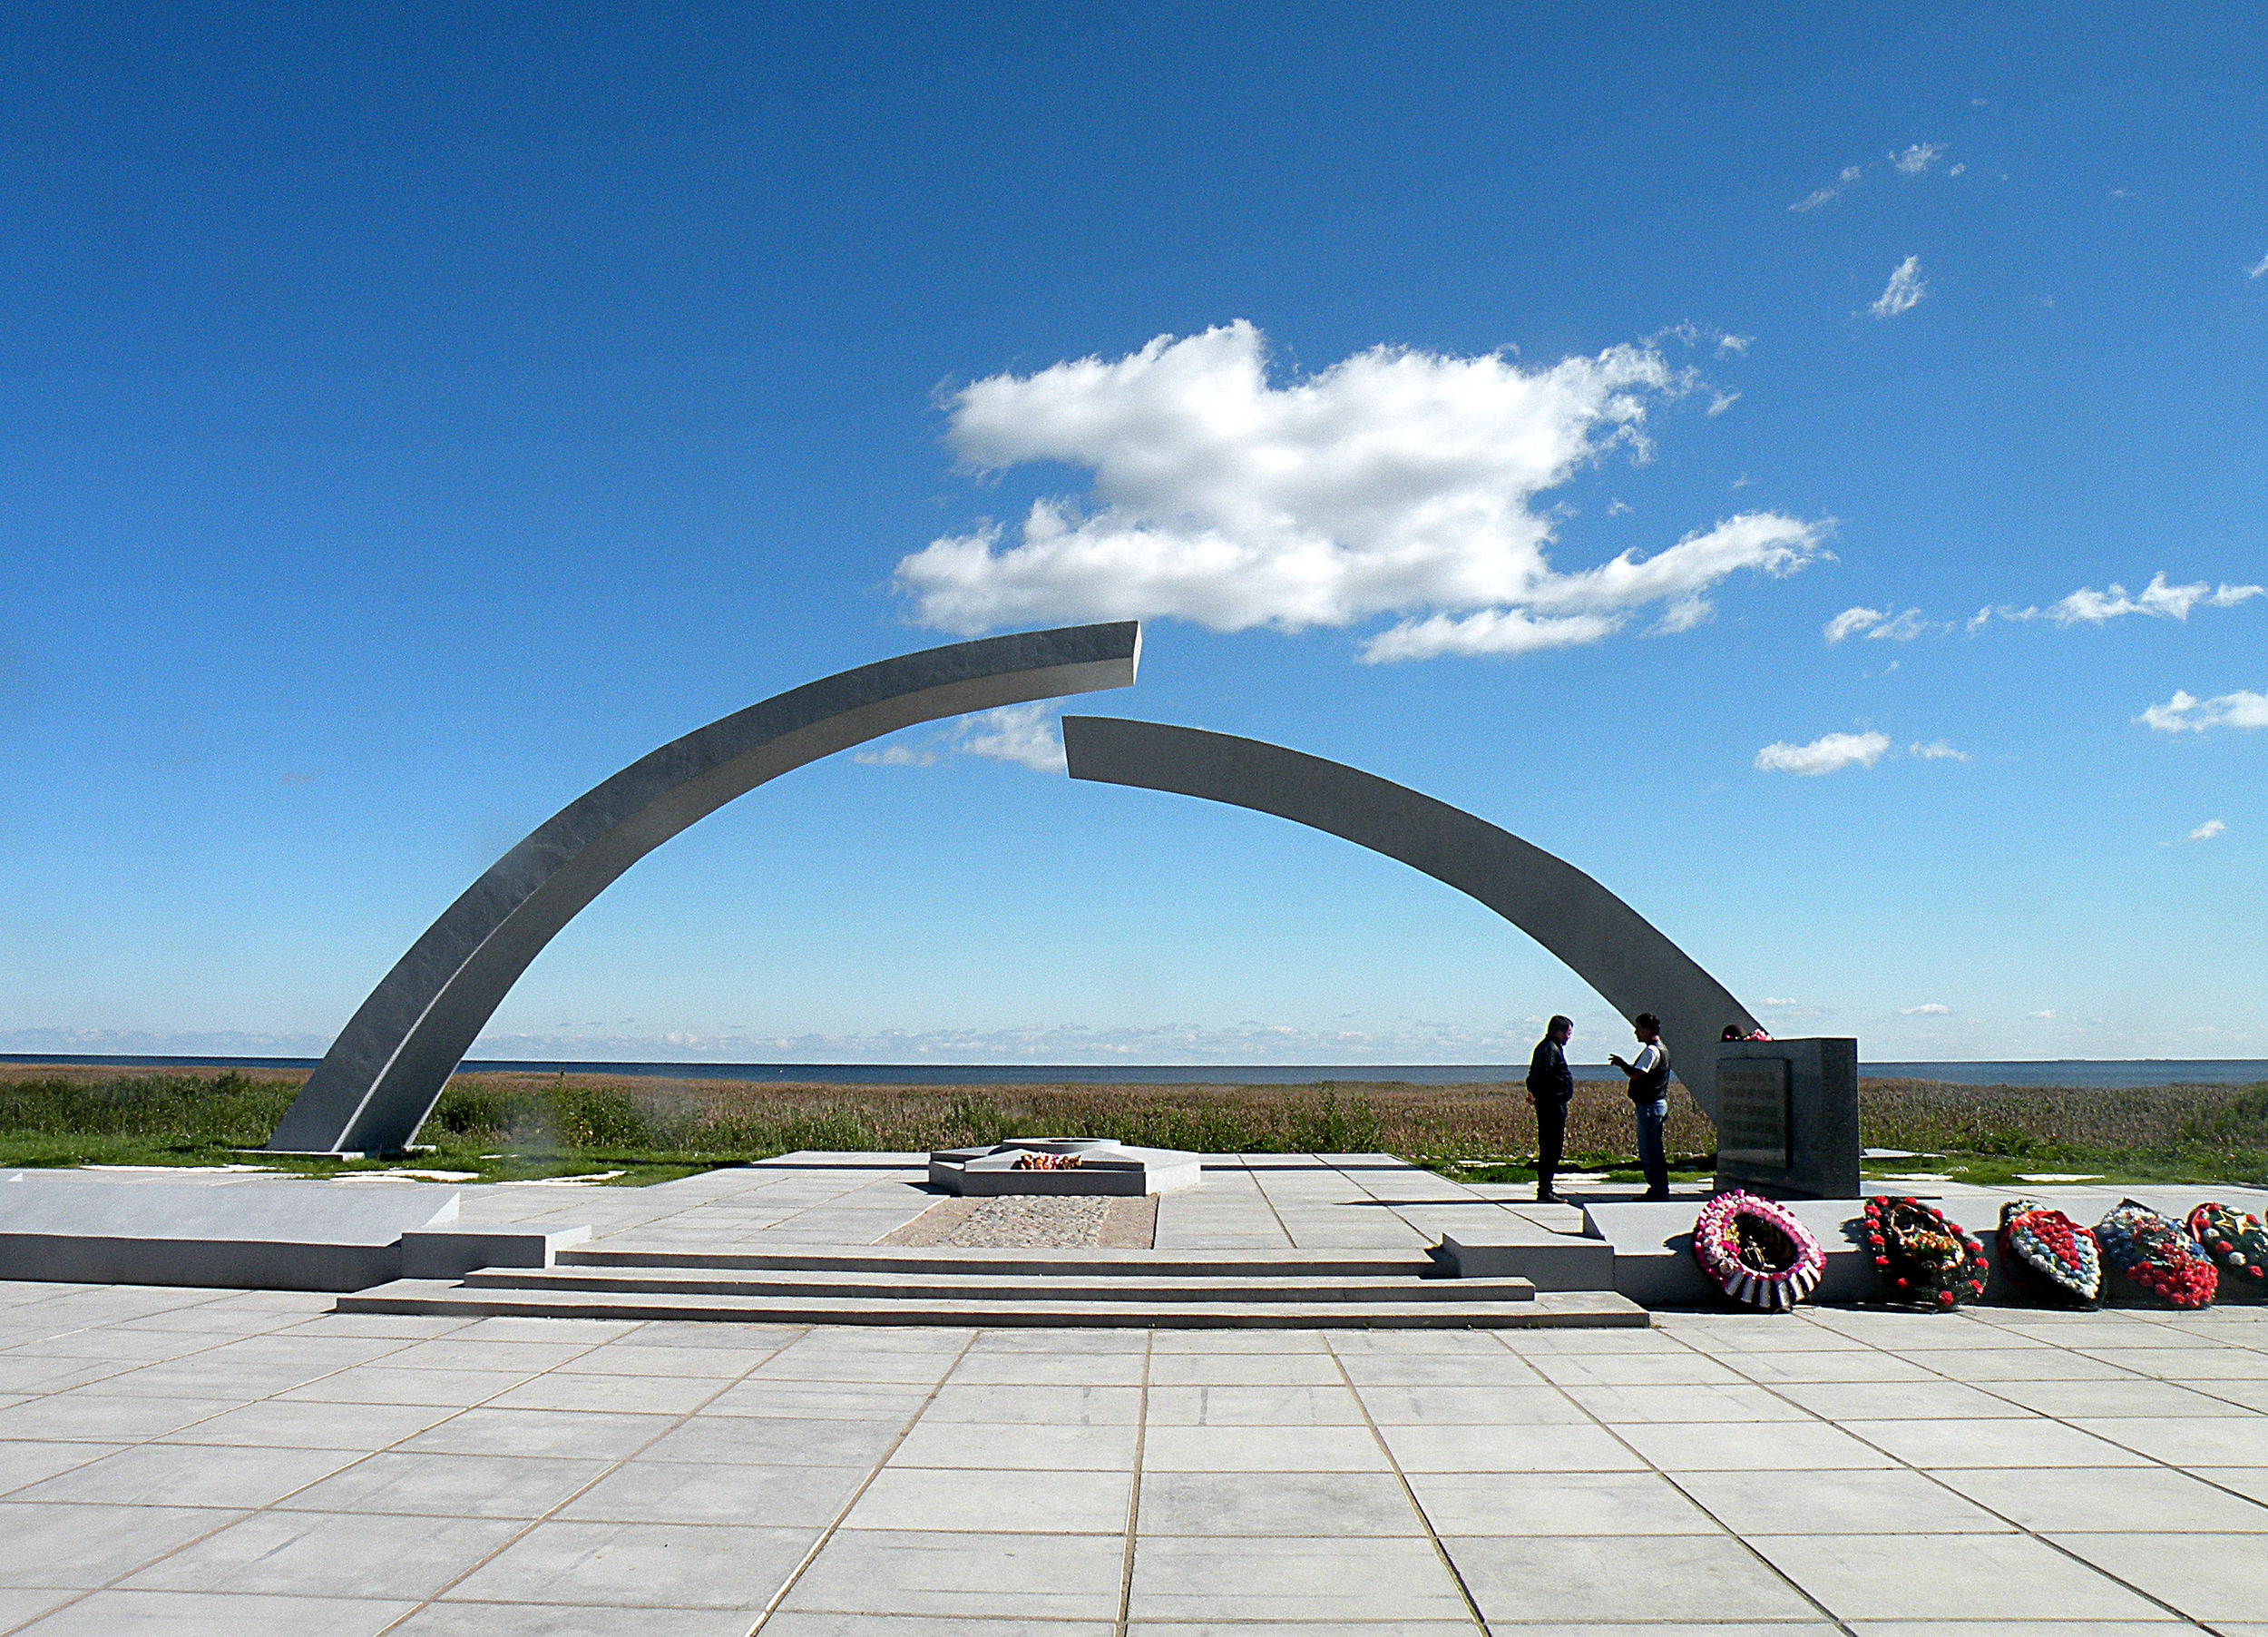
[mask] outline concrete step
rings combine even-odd
[[[467,1289],[767,1297],[803,1299],[856,1298],[960,1301],[1105,1301],[1153,1303],[1353,1303],[1519,1301],[1533,1299],[1534,1286],[1527,1278],[1285,1278],[1238,1274],[1190,1278],[1093,1278],[1074,1274],[1038,1276],[968,1272],[751,1272],[709,1267],[624,1269],[560,1267],[549,1269],[496,1269],[470,1272],[462,1280]]]
[[[865,1297],[815,1298],[471,1287],[447,1280],[401,1280],[337,1299],[340,1312],[798,1324],[1057,1328],[1644,1328],[1650,1322],[1645,1309],[1610,1292],[1549,1292],[1520,1301],[1286,1302],[986,1300]]]
[[[1444,1273],[1447,1265],[1422,1250],[1381,1252],[1285,1250],[1195,1253],[1136,1250],[997,1250],[936,1247],[753,1252],[584,1246],[560,1250],[556,1265],[581,1268],[664,1268],[846,1273],[987,1273],[1019,1277],[1056,1276],[1164,1278],[1246,1277],[1329,1279],[1418,1277]]]

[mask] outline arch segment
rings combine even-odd
[[[1613,893],[1575,867],[1467,812],[1357,769],[1264,742],[1188,728],[1114,718],[1065,716],[1061,723],[1070,777],[1183,794],[1249,809],[1309,826],[1399,860],[1477,899],[1537,940],[1628,1018],[1647,1010],[1658,1015],[1676,1070],[1706,1115],[1716,1118],[1716,1068],[1721,1030],[1728,1021],[1756,1028],[1752,1014],[1702,967]]]
[[[1132,684],[1139,666],[1139,625],[1128,621],[1010,635],[943,646],[841,672],[761,701],[663,745],[571,803],[514,847],[442,914],[366,999],[277,1126],[269,1151],[321,1153],[393,1152],[407,1146],[457,1064],[509,990],[558,930],[641,857],[729,800],[805,763],[911,725],[1001,706]]]

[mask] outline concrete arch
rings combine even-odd
[[[270,1151],[324,1153],[390,1152],[406,1147],[455,1068],[505,995],[555,933],[641,857],[712,811],[758,785],[821,757],[914,724],[1014,703],[1132,684],[1140,650],[1136,621],[1008,635],[940,647],[841,672],[761,701],[663,745],[562,809],[501,858],[433,924],[367,998],[280,1121],[269,1143]]]
[[[1461,809],[1345,765],[1256,740],[1187,728],[1121,719],[1065,716],[1062,730],[1071,778],[1169,791],[1246,808],[1315,828],[1398,860],[1467,894],[1506,918],[1561,960],[1627,1018],[1647,1010],[1658,1015],[1675,1069],[1706,1114],[1716,1117],[1716,1068],[1721,1029],[1729,1021],[1757,1027],[1751,1013],[1684,952],[1614,894],[1573,866]]]

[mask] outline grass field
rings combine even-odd
[[[620,1171],[619,1183],[641,1183],[797,1149],[917,1152],[1034,1134],[1084,1134],[1202,1152],[1391,1152],[1456,1175],[1515,1181],[1532,1176],[1534,1125],[1520,1088],[1342,1082],[1306,1086],[840,1087],[474,1072],[457,1074],[418,1138],[434,1150],[413,1163],[496,1181]],[[1869,1174],[1937,1173],[1980,1183],[2008,1183],[2026,1172],[2098,1175],[2110,1181],[2260,1181],[2268,1176],[2268,1086],[2189,1085],[2128,1090],[1964,1086],[1912,1081],[1862,1082],[1863,1142],[1918,1156],[1869,1166]],[[0,1166],[248,1163],[305,1076],[205,1072],[124,1076],[103,1068],[27,1066],[0,1079]],[[1570,1111],[1568,1166],[1634,1178],[1628,1100],[1612,1085],[1582,1084]],[[1667,1142],[1683,1173],[1706,1173],[1715,1133],[1681,1088],[1674,1088]],[[257,1162],[319,1173],[382,1166],[264,1158]]]

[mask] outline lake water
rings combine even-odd
[[[1523,1078],[1526,1064],[1438,1065],[1380,1064],[1294,1065],[1061,1064],[818,1064],[582,1062],[467,1059],[464,1069],[668,1078],[855,1085],[1087,1084],[1305,1084],[1328,1081],[1395,1082],[1445,1085],[1501,1083]],[[2268,1060],[2164,1060],[2153,1059],[1972,1062],[1865,1062],[1860,1069],[1866,1078],[1906,1078],[1981,1085],[2050,1085],[2110,1088],[2188,1083],[2253,1083],[2268,1082]],[[308,1058],[122,1056],[0,1054],[0,1063],[112,1065],[122,1070],[176,1068],[312,1069],[317,1060]],[[1617,1082],[1620,1073],[1604,1064],[1574,1064],[1579,1080]]]

